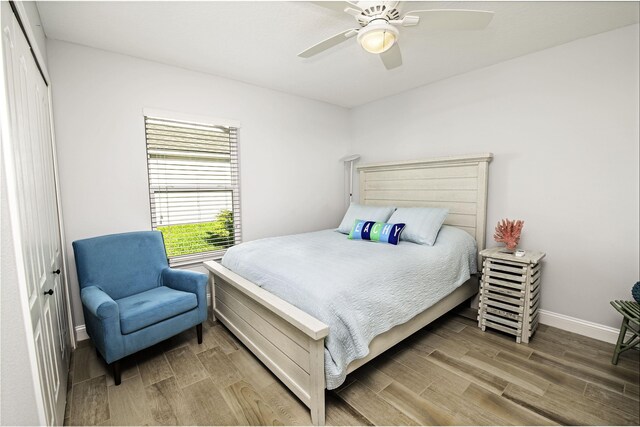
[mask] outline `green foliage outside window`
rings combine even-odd
[[[219,212],[214,221],[208,222],[190,224],[170,225],[157,227],[163,234],[167,255],[170,258],[183,255],[187,255],[224,249],[234,245],[234,237],[233,214],[230,210],[223,210]]]

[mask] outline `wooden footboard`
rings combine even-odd
[[[310,409],[313,425],[325,425],[325,403],[324,338],[329,334],[328,326],[315,318],[259,287],[216,262],[206,262],[205,266],[210,272],[212,307],[213,316],[219,320],[237,337]],[[449,295],[410,321],[379,335],[370,343],[368,356],[354,361],[347,368],[348,374],[439,317],[467,300],[478,292],[478,279],[474,276]]]
[[[205,266],[210,272],[211,298],[213,316],[224,324],[239,339],[310,409],[313,425],[324,425],[325,419],[324,391],[325,387],[324,358],[324,338],[328,335],[329,327],[303,311],[259,287],[216,262],[206,262]]]

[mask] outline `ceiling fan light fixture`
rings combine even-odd
[[[376,54],[382,53],[390,49],[397,40],[399,32],[396,28],[386,22],[377,23],[374,21],[359,31],[357,39],[362,48],[371,53]]]

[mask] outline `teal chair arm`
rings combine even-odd
[[[102,355],[106,362],[109,363],[119,359],[124,350],[120,325],[120,317],[119,308],[116,302],[107,294],[96,286],[87,286],[81,289],[81,296],[87,332],[92,339],[96,347]]]
[[[102,320],[114,317],[118,318],[119,310],[117,303],[108,295],[96,286],[85,286],[81,292],[81,300],[86,309],[97,318]]]

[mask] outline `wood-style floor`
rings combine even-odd
[[[639,425],[639,351],[632,350],[622,354],[618,366],[610,365],[613,345],[541,325],[529,345],[518,344],[509,336],[479,330],[473,321],[454,315],[448,315],[350,375],[343,386],[326,394],[326,417],[329,425],[628,425]],[[111,375],[88,341],[79,347],[72,356],[65,424],[88,425],[297,425],[311,423],[308,411],[261,363],[220,324],[205,325],[203,345],[197,345],[194,329],[129,358],[124,362],[121,386],[115,386]]]

